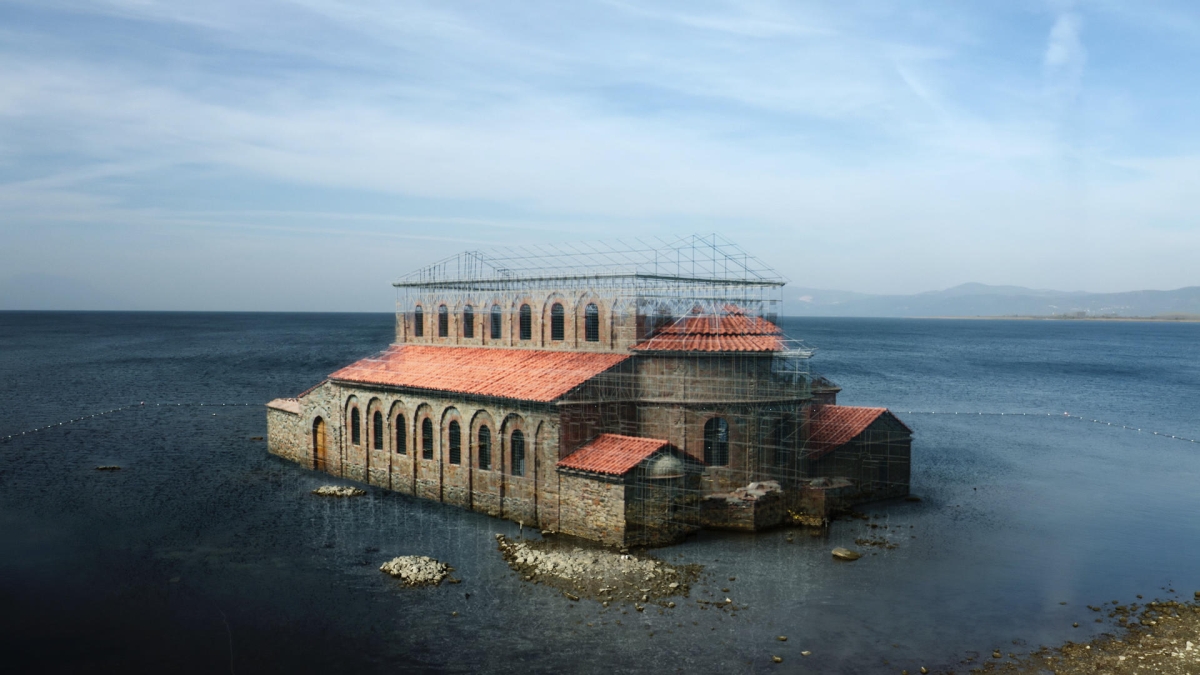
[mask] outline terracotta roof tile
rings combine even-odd
[[[557,463],[557,467],[613,475],[624,475],[659,450],[669,446],[669,442],[662,439],[636,437],[613,434],[602,434]]]
[[[723,315],[694,315],[684,317],[659,331],[656,336],[631,348],[638,351],[693,351],[716,352],[767,352],[780,351],[784,349],[783,333],[776,325],[759,317],[747,316],[739,310]]]
[[[889,411],[885,408],[822,405],[814,408],[810,423],[808,446],[814,458],[824,455],[829,451],[850,441],[865,431],[881,416]]]
[[[629,358],[628,354],[594,353],[540,350],[414,345],[396,345],[378,355],[361,360],[331,374],[330,379],[360,383],[414,388],[529,401],[548,402],[558,399],[579,385]]]
[[[298,415],[301,414],[301,407],[297,398],[278,398],[267,403],[267,407]]]

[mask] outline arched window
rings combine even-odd
[[[564,310],[561,303],[553,303],[551,310],[551,341],[560,341],[564,340]]]
[[[461,430],[458,421],[451,421],[449,424],[448,434],[449,448],[449,462],[456,465],[461,463]]]
[[[463,310],[463,315],[462,319],[463,323],[463,337],[469,339],[474,339],[474,316],[473,307],[470,305],[466,305]]]
[[[448,310],[445,304],[438,306],[438,337],[448,337],[449,328],[448,327]]]
[[[490,339],[499,341],[502,337],[502,310],[498,304],[494,304],[491,309],[490,316]]]
[[[423,319],[423,308],[419,305],[415,307],[414,316],[414,337],[423,337],[423,330],[424,326]]]
[[[589,342],[598,342],[600,333],[599,326],[599,311],[598,306],[594,303],[589,303],[585,309],[585,340]]]
[[[428,460],[433,458],[433,429],[431,419],[425,418],[422,422],[421,430],[422,458]]]
[[[361,443],[360,416],[359,408],[355,407],[351,409],[350,422],[352,444],[357,445]]]
[[[517,476],[523,476],[525,472],[525,446],[523,433],[519,430],[513,430],[511,438],[512,475]]]
[[[729,441],[728,424],[723,418],[713,417],[706,422],[704,428],[704,462],[710,466],[724,466],[729,464]]]
[[[313,468],[317,470],[324,470],[326,461],[326,450],[327,444],[326,433],[326,424],[322,417],[318,417],[314,419],[313,428]]]
[[[491,436],[490,429],[486,426],[481,426],[479,430],[478,439],[478,454],[479,468],[485,470],[490,469],[490,454]]]
[[[373,449],[381,451],[384,447],[384,426],[382,412],[376,411],[373,415],[373,440]]]
[[[395,450],[397,454],[407,454],[406,441],[406,423],[403,415],[397,415],[395,422]]]
[[[524,341],[532,339],[532,312],[529,304],[522,304],[519,310],[519,339]]]

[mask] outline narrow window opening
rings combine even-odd
[[[458,421],[450,421],[448,432],[449,450],[449,462],[456,465],[461,464],[461,430]]]
[[[448,310],[446,305],[440,305],[438,309],[438,337],[448,337],[449,330],[448,319]]]
[[[419,305],[415,308],[414,315],[414,337],[423,337],[424,328],[423,315],[423,308]]]
[[[465,305],[463,312],[463,337],[467,339],[474,339],[474,313],[472,305]]]
[[[429,418],[425,418],[422,422],[421,432],[422,452],[422,458],[428,460],[433,459],[433,432],[432,423]]]
[[[384,447],[384,430],[383,417],[381,411],[376,411],[373,415],[373,435],[372,442],[374,450],[382,450]]]
[[[491,437],[490,429],[486,426],[482,426],[479,430],[478,452],[479,462],[479,468],[485,470],[490,470],[490,453]]]
[[[502,337],[502,311],[499,305],[493,305],[491,309],[490,324],[490,338],[493,340],[500,340]]]
[[[525,470],[525,446],[523,434],[520,430],[514,430],[511,437],[512,475],[517,476],[524,476]]]
[[[551,309],[551,341],[560,341],[564,340],[564,310],[561,303],[555,303]]]
[[[357,445],[361,444],[360,413],[357,407],[351,409],[350,421],[351,431],[351,438],[352,444]]]
[[[395,443],[396,453],[403,455],[407,454],[406,441],[406,423],[403,415],[397,415],[395,422]]]
[[[704,428],[704,462],[710,466],[726,466],[729,462],[729,441],[728,424],[723,418],[715,417],[707,421]]]
[[[529,304],[522,304],[519,311],[519,340],[526,341],[532,339],[532,312]]]
[[[585,340],[589,342],[599,342],[599,313],[598,306],[594,303],[589,303],[585,309]]]

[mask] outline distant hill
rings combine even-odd
[[[909,295],[874,295],[832,290],[786,287],[782,314],[795,316],[902,317],[1044,316],[1113,317],[1152,317],[1183,314],[1200,317],[1200,286],[1164,291],[1147,290],[1116,293],[1069,292],[967,283],[949,289]]]

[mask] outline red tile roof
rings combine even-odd
[[[548,402],[558,399],[579,385],[629,358],[628,354],[590,353],[559,351],[416,345],[396,345],[375,356],[358,361],[331,374],[330,379],[357,383],[406,387],[529,401]]]
[[[691,351],[714,352],[767,352],[782,351],[784,347],[782,332],[776,325],[759,317],[747,316],[738,310],[722,315],[694,315],[684,317],[664,328],[647,341],[635,345],[632,349],[639,351]]]
[[[644,460],[670,444],[667,440],[608,434],[602,434],[557,463],[557,467],[613,475],[624,475],[633,469]]]
[[[815,406],[810,421],[808,447],[813,453],[813,458],[823,455],[829,451],[850,441],[865,431],[882,415],[890,412],[885,408],[859,407],[832,405]],[[902,427],[909,429],[901,422]]]

